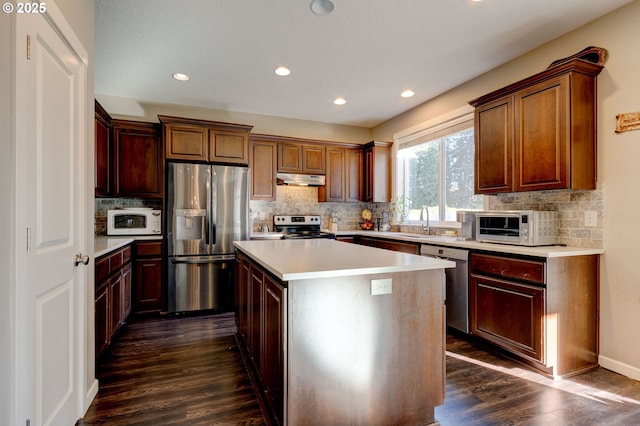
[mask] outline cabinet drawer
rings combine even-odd
[[[525,281],[538,284],[546,284],[545,262],[543,261],[520,259],[489,255],[472,253],[471,258],[471,270],[473,273]]]
[[[129,263],[131,261],[132,255],[132,247],[130,246],[128,246],[124,248],[122,252],[122,263],[125,264]]]
[[[143,256],[147,257],[152,256],[160,256],[162,253],[162,241],[150,241],[148,242],[137,242],[136,244],[137,256]]]
[[[95,264],[95,283],[98,284],[102,281],[108,276],[110,271],[110,267],[109,256],[105,256],[98,259]]]
[[[123,265],[123,250],[120,250],[110,256],[110,269],[109,271],[110,273],[117,270],[118,269]]]

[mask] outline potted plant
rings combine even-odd
[[[404,193],[399,197],[398,197],[395,203],[396,212],[400,220],[399,221],[400,223],[404,223],[408,211],[411,206],[412,200]]]

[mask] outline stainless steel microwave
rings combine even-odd
[[[161,211],[148,208],[127,208],[116,210],[107,210],[107,235],[161,235]]]
[[[507,211],[490,211],[476,212],[476,241],[532,246],[552,245],[557,243],[558,233],[558,211],[513,210]]]

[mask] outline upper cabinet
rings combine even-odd
[[[358,202],[362,201],[363,173],[363,152],[361,148],[348,148],[328,146],[326,149],[326,185],[318,188],[318,201],[323,202]]]
[[[253,126],[165,116],[158,115],[162,124],[165,143],[165,153],[166,159],[186,160],[190,161],[245,165],[249,164],[249,133]]]
[[[163,198],[163,153],[160,132],[160,128],[157,124],[119,120],[112,120],[111,124],[113,147],[113,168],[114,172],[113,181],[113,193],[114,197]]]
[[[94,172],[95,196],[110,196],[112,192],[111,179],[111,117],[97,101],[95,101],[95,119],[94,130],[95,168]]]
[[[280,142],[278,145],[277,172],[290,173],[315,174],[325,174],[325,159],[326,151],[325,146],[305,144]]]
[[[389,142],[383,142],[374,141],[367,143],[364,147],[364,201],[369,202],[391,202],[391,148],[392,144]]]
[[[259,137],[250,136],[250,147],[249,166],[251,170],[251,200],[276,201],[276,178],[277,156],[277,142],[262,139]]]
[[[469,102],[475,109],[475,193],[480,194],[558,189],[596,189],[596,78],[602,69],[601,65],[580,59],[575,59],[560,64],[528,78]]]

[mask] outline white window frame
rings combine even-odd
[[[430,136],[469,121],[473,122],[473,117],[474,111],[473,107],[467,105],[447,113],[394,134],[394,141],[392,153],[392,192],[393,200],[397,203],[398,198],[402,191],[404,182],[398,178],[398,161],[399,163],[398,150],[409,145],[416,145],[420,139],[432,139]],[[457,222],[449,221],[430,221],[430,226],[455,227],[460,225]],[[420,222],[405,220],[405,224],[418,223]],[[400,221],[396,211],[396,222]],[[483,202],[486,209],[486,197]]]

